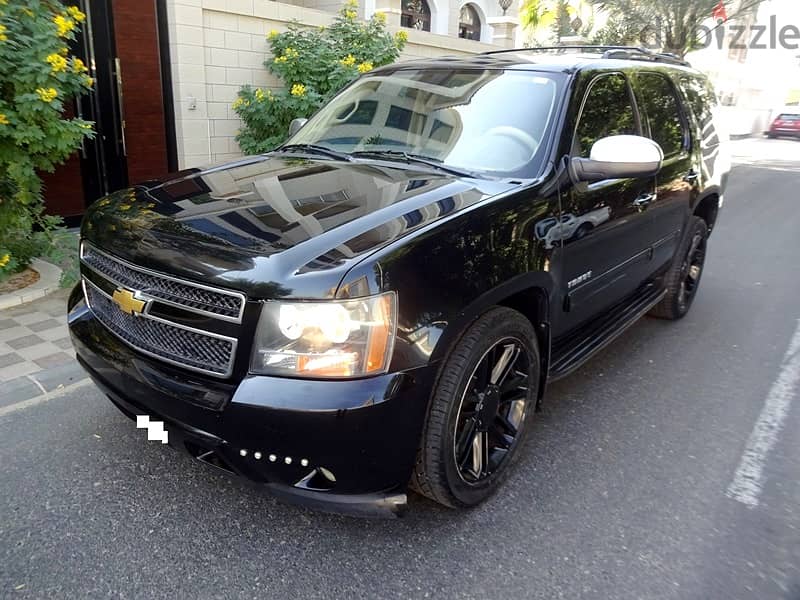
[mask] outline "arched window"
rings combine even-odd
[[[480,41],[481,37],[481,22],[477,11],[472,4],[465,4],[460,11],[458,36],[462,38]]]
[[[431,12],[428,3],[424,0],[402,0],[401,26],[426,31],[431,31]]]

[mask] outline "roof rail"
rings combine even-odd
[[[601,53],[601,58],[606,59],[641,60],[686,66],[691,66],[688,62],[671,53],[658,53],[643,47],[619,45],[560,45],[558,46],[541,46],[522,48],[503,49],[484,52],[481,54],[488,55],[527,52],[547,52],[586,51]]]

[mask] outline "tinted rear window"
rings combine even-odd
[[[781,120],[788,121],[795,121],[800,120],[800,114],[782,114],[777,117],[777,118]]]

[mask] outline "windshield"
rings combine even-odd
[[[451,167],[498,176],[532,177],[538,173],[561,82],[561,76],[527,71],[426,69],[422,70],[405,70],[363,77],[347,88],[319,111],[288,143],[293,144],[316,144],[345,153],[402,152],[431,159]]]

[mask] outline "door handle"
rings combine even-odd
[[[657,197],[655,193],[649,193],[638,196],[633,202],[633,206],[640,209],[643,209],[653,202]]]
[[[698,179],[699,175],[700,174],[693,169],[692,168],[684,177],[684,181],[688,183],[693,183]]]

